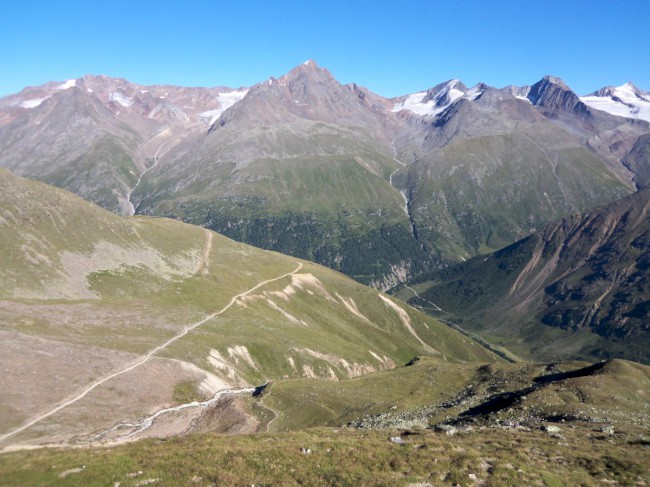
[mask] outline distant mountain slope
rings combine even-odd
[[[422,300],[413,299],[412,303],[432,302],[462,320],[465,325],[488,336],[498,336],[527,355],[540,359],[575,357],[599,358],[621,357],[650,364],[650,217],[650,189],[644,189],[609,205],[561,220],[530,236],[486,257],[478,257],[439,273],[429,285],[422,285],[420,293]]]
[[[621,174],[627,171],[620,163],[617,170],[551,117],[550,113],[562,112],[563,117],[580,121],[586,107],[562,82],[554,78],[555,82],[543,80],[533,86],[525,100],[493,88],[483,86],[481,91],[460,97],[434,118],[423,123],[400,138],[400,159],[409,163],[394,178],[396,184],[408,192],[412,218],[421,238],[432,245],[445,261],[454,260],[454,256],[470,257],[478,253],[500,248],[540,228],[548,222],[571,213],[611,201],[632,190]]]
[[[130,196],[141,176],[168,149],[190,134],[205,132],[212,121],[246,94],[245,90],[232,90],[228,88],[185,88],[169,86],[142,86],[124,80],[102,76],[86,76],[61,83],[50,83],[37,87],[26,88],[21,93],[0,99],[0,165],[24,176],[34,178],[69,190],[109,210],[124,214],[133,213]]]
[[[343,272],[362,282],[396,282],[405,275],[428,267],[429,257],[412,235],[403,197],[391,184],[390,175],[401,166],[392,156],[387,134],[398,122],[385,112],[382,100],[354,85],[342,86],[326,70],[309,61],[281,77],[252,87],[245,98],[216,121],[208,133],[186,152],[178,152],[150,171],[134,195],[139,213],[166,215],[211,228],[238,240],[316,261]]]
[[[629,82],[621,86],[615,87],[610,86],[601,89],[584,97],[581,97],[581,101],[592,108],[604,111],[611,114],[623,117],[639,119],[650,122],[650,93],[642,91],[632,83]]]
[[[75,434],[87,434],[97,428],[108,428],[116,421],[146,413],[169,404],[175,396],[200,397],[222,389],[254,385],[284,377],[312,377],[333,380],[395,367],[422,353],[444,361],[492,361],[496,358],[483,347],[414,309],[321,266],[241,244],[204,229],[161,218],[117,216],[60,189],[20,178],[0,169],[0,316],[2,321],[0,354],[3,358],[3,392],[0,404],[3,418],[0,437],[87,390],[83,397],[15,436],[18,440],[67,438]],[[87,388],[99,380],[96,389]]]
[[[162,85],[146,86],[106,76],[91,76],[25,88],[22,92],[0,99],[0,167],[68,189],[116,213],[166,216],[207,227],[237,240],[320,263],[380,289],[387,289],[430,270],[508,245],[556,219],[614,200],[645,184],[649,172],[645,149],[650,123],[641,119],[617,116],[589,106],[558,77],[546,76],[531,86],[497,89],[481,83],[469,88],[456,78],[414,94],[387,99],[355,84],[341,85],[328,70],[309,60],[282,76],[245,88],[186,88]],[[599,96],[623,96],[618,88],[601,90]],[[641,104],[644,92],[635,89]]]

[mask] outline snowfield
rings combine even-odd
[[[611,89],[611,96],[598,96],[594,95],[581,97],[581,101],[591,108],[604,111],[610,114],[627,118],[640,119],[650,122],[650,94],[638,90],[631,82]]]
[[[200,117],[204,119],[210,119],[209,124],[210,125],[214,124],[221,114],[245,97],[249,90],[242,90],[240,91],[236,91],[221,93],[217,94],[217,99],[222,106],[218,109],[201,112]]]

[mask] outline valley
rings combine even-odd
[[[649,189],[650,94],[629,83],[578,97],[559,77],[547,76],[529,86],[467,86],[455,78],[418,92],[388,99],[354,83],[343,84],[311,59],[283,74],[246,87],[189,88],[167,85],[142,85],[102,75],[46,83],[0,99],[0,480],[3,485],[409,485],[646,485],[650,480],[647,455],[650,418]]]

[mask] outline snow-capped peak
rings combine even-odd
[[[613,115],[629,118],[645,120],[650,122],[650,93],[645,92],[636,87],[633,83],[628,82],[620,86],[616,87],[612,86],[603,88],[585,97],[581,97],[581,101],[591,108],[604,111]]]
[[[70,79],[60,85],[56,87],[56,90],[66,90],[68,89],[76,86],[76,79]]]
[[[475,91],[470,94],[466,87],[457,79],[453,79],[442,83],[427,91],[413,94],[400,98],[398,102],[394,104],[392,111],[397,112],[404,110],[408,110],[418,115],[425,116],[434,116],[440,113],[457,100],[468,95],[470,99],[474,99],[480,94]]]

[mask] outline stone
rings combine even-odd
[[[446,435],[451,436],[455,435],[457,431],[457,429],[451,425],[441,424],[442,425],[437,425],[435,426],[435,430],[440,432],[444,432]]]
[[[605,425],[600,428],[600,431],[610,436],[613,436],[615,432],[614,427],[610,425]]]
[[[401,437],[397,436],[395,437],[390,437],[389,440],[394,443],[401,445],[406,445],[406,443]]]

